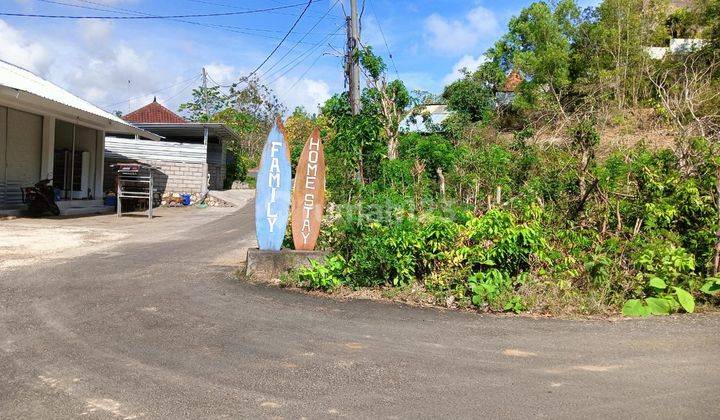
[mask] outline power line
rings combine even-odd
[[[295,21],[289,30],[267,57],[249,74],[249,77],[253,76],[277,51],[297,25],[309,8],[313,0],[308,0],[307,4],[301,13]]]
[[[322,15],[310,29],[310,30],[303,35],[289,50],[272,65],[265,71],[263,75],[267,74],[269,72],[281,62],[306,38],[308,34],[318,26],[328,15],[336,6],[340,0],[335,0],[331,7],[326,11],[324,15]]]
[[[163,101],[169,105],[169,102],[176,98],[182,94],[195,83],[195,80],[191,81],[191,82],[180,88],[176,94],[171,96]]]
[[[326,40],[322,40],[314,46],[307,50],[278,70],[273,74],[277,74],[279,71],[286,70],[281,74],[273,78],[268,84],[272,84],[287,74],[299,65],[315,52]],[[339,26],[335,32],[339,31],[343,26]],[[325,39],[329,39],[332,34],[329,34]],[[325,53],[321,53],[320,57],[321,56]],[[305,74],[308,72],[306,70]]]
[[[397,79],[400,79],[399,73],[392,53],[389,46],[380,22],[375,11],[374,5],[371,0],[370,4],[370,8],[376,21],[382,37],[384,43],[388,52],[389,57],[393,66]],[[363,8],[364,6],[364,0],[363,2]]]
[[[212,78],[209,73],[206,72],[206,74],[209,80],[213,82],[217,87],[222,87],[219,83]]]
[[[187,0],[187,1],[195,3],[215,6],[233,9],[236,10],[246,10],[247,8],[242,7],[235,5],[231,5],[214,1],[202,0]],[[291,16],[295,16],[294,14],[274,11],[273,13],[286,15]],[[320,16],[320,14],[312,11],[308,11],[308,15]],[[277,1],[272,2],[279,5],[285,5]]]
[[[305,76],[310,70],[317,62],[321,58],[325,55],[325,51],[323,53],[316,57],[315,59],[306,69],[299,77],[290,87],[289,89],[293,89]]]
[[[275,70],[271,72],[264,74],[263,77],[267,79],[273,76],[273,82],[287,73],[301,62],[303,61],[320,47],[324,43],[330,39],[330,37],[337,33],[341,28],[342,30],[343,25],[338,25],[333,33],[328,34],[325,38],[316,43],[300,54],[282,66]],[[275,77],[279,72],[283,72],[283,74],[277,78]]]
[[[270,39],[280,39],[280,37],[259,34],[250,32],[245,32],[250,30],[259,31],[274,32],[276,31],[251,28],[247,28],[229,25],[224,25],[192,21],[180,19],[169,19],[171,20],[183,23],[222,30],[228,32],[263,38]],[[149,16],[154,16],[152,14],[138,11],[110,6],[106,8],[99,8],[67,3],[54,0],[38,0],[44,2],[85,9],[104,11],[114,13],[129,14]],[[77,0],[85,3],[103,6],[106,5],[90,0]],[[310,45],[310,42],[301,42],[301,43]]]
[[[96,10],[114,13],[131,14],[152,16],[153,14],[134,10],[107,5],[96,1],[88,0],[74,0],[81,2],[106,7],[104,8],[92,7],[52,0],[37,0],[47,3],[55,4],[84,9],[89,10]],[[231,25],[214,25],[223,28],[229,28],[247,31],[252,31],[272,33],[284,33],[285,30],[261,28],[243,27]],[[177,21],[186,23],[206,25],[212,25],[204,23],[178,20]],[[280,39],[280,37],[269,37],[267,38]],[[297,34],[301,32],[293,32]]]
[[[200,14],[174,15],[155,15],[129,16],[85,16],[63,15],[32,14],[16,13],[9,13],[1,12],[0,16],[38,18],[59,19],[88,19],[111,20],[134,20],[165,19],[194,18],[228,16],[250,14],[266,12],[302,6],[305,3],[299,3],[290,5],[261,9],[227,12]],[[305,10],[307,11],[308,3]]]
[[[121,101],[103,106],[103,108],[109,108],[129,102],[139,99],[149,95],[155,95],[161,93],[179,85],[185,84],[189,82],[192,83],[196,81],[202,76],[199,74],[195,74],[192,78],[183,80],[155,91]]]

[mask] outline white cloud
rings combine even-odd
[[[38,36],[23,32],[0,20],[0,58],[33,71],[93,104],[107,107],[110,111],[119,110],[127,112],[149,103],[154,95],[150,93],[182,81],[183,77],[171,76],[165,66],[157,64],[164,61],[150,48],[136,49],[123,41],[113,42],[113,25],[102,22],[82,22],[74,27],[79,36],[68,34],[64,37],[43,34]],[[189,96],[189,86],[180,84],[158,94],[158,100],[176,95],[186,88]],[[187,98],[179,96],[176,102]],[[171,103],[172,107],[176,107],[177,103]]]
[[[330,87],[325,81],[306,78],[300,79],[296,77],[282,76],[276,80],[269,86],[277,97],[287,108],[288,112],[292,112],[297,106],[302,106],[309,112],[314,113],[318,111],[318,106],[321,105],[332,96]],[[239,68],[219,62],[213,62],[204,66],[210,78],[215,82],[221,85],[227,85],[237,81],[243,75],[247,74],[249,70],[244,68]],[[262,80],[267,84],[269,80]]]
[[[38,42],[33,40],[24,33],[14,28],[1,19],[0,21],[0,59],[4,60],[25,68],[42,76],[46,75],[52,62],[52,58],[47,48]]]
[[[301,106],[311,113],[316,113],[321,105],[331,97],[331,92],[330,87],[325,81],[306,78],[300,79],[296,77],[287,77],[283,76],[274,83],[272,87],[278,97],[287,107],[289,112],[293,111],[295,107]]]
[[[487,58],[485,55],[481,55],[476,58],[470,55],[464,55],[453,67],[452,72],[444,77],[443,82],[445,86],[463,77],[463,68],[471,72],[475,71],[482,64],[489,60]]]
[[[85,20],[80,22],[81,34],[86,44],[93,46],[98,46],[103,45],[108,42],[113,29],[113,24],[107,21],[95,20]]]
[[[386,52],[381,30],[377,20],[371,15],[367,15],[363,18],[362,25],[362,41],[364,45],[369,45],[373,47],[376,53],[380,51],[382,52]],[[387,34],[385,34],[387,39]]]
[[[55,32],[37,28],[33,31],[0,20],[0,58],[31,70],[82,98],[111,111],[119,110],[126,113],[149,103],[156,94],[158,101],[173,110],[190,98],[192,88],[197,87],[201,82],[199,77],[202,57],[179,46],[176,38],[163,43],[145,45],[121,33],[121,27],[110,24],[85,22],[66,26],[60,36]],[[302,78],[283,76],[271,86],[278,97],[291,112],[296,106],[304,106],[309,112],[317,112],[318,106],[330,98],[332,89],[328,83],[319,78]],[[230,84],[248,72],[247,68],[237,67],[210,59],[205,66],[211,78],[220,85]],[[177,49],[168,48],[168,43]],[[190,80],[196,74],[196,79]]]
[[[241,71],[233,66],[228,65],[221,63],[214,62],[204,66],[207,72],[209,77],[214,81],[221,85],[228,85],[232,83],[237,81],[240,77]]]
[[[468,52],[474,49],[482,39],[497,35],[500,27],[498,20],[492,11],[482,6],[477,6],[471,10],[461,19],[449,19],[438,14],[431,14],[424,22],[426,32],[425,36],[427,44],[433,49],[439,52],[450,55],[457,55]]]

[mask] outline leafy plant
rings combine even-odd
[[[343,275],[345,268],[345,260],[340,256],[334,255],[326,259],[323,264],[311,259],[309,267],[302,267],[297,270],[298,284],[302,287],[309,289],[313,289],[327,291],[335,290],[343,284]]]

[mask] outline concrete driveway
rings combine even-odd
[[[239,281],[232,274],[243,249],[254,244],[252,205],[214,217],[160,232],[149,242],[134,240],[141,231],[130,231],[128,239],[81,255],[6,267],[0,273],[0,418],[327,418],[539,417],[582,418],[716,418],[720,417],[719,316],[688,316],[614,322],[515,318],[421,309],[363,301],[338,302]],[[156,220],[170,225],[171,218]]]

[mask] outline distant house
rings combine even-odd
[[[403,119],[400,125],[401,129],[407,132],[429,133],[441,130],[441,125],[451,113],[445,104],[428,104],[419,106]]]
[[[670,40],[668,47],[645,47],[646,53],[653,59],[658,60],[662,60],[669,54],[687,54],[700,49],[706,45],[706,41],[702,39],[692,38],[674,38]]]
[[[161,141],[150,141],[128,136],[111,136],[106,138],[105,151],[105,159],[108,165],[119,162],[138,162],[148,164],[158,168],[155,173],[155,188],[162,193],[202,193],[211,190],[223,189],[226,177],[227,143],[231,141],[239,141],[238,135],[224,124],[214,123],[199,123],[189,122],[159,103],[156,98],[153,102],[124,116],[124,120],[161,137]],[[114,179],[110,170],[104,184],[107,190],[113,188]]]
[[[417,107],[401,121],[400,128],[406,132],[427,133],[442,131],[442,124],[452,113],[445,104],[425,104]],[[508,75],[504,83],[495,93],[495,106],[506,106],[510,104],[515,96],[515,92],[519,85],[523,82],[523,78],[517,70],[512,70]]]
[[[523,82],[523,78],[517,70],[513,69],[508,75],[505,81],[496,93],[496,102],[498,106],[506,106],[511,104],[515,96],[515,93],[520,84]]]
[[[62,215],[94,213],[105,209],[103,205],[104,143],[106,135],[140,136],[153,139],[160,139],[156,135],[139,128],[79,98],[71,93],[23,68],[0,60],[0,213],[8,214],[23,208],[21,188],[31,186],[43,179],[51,179]]]

